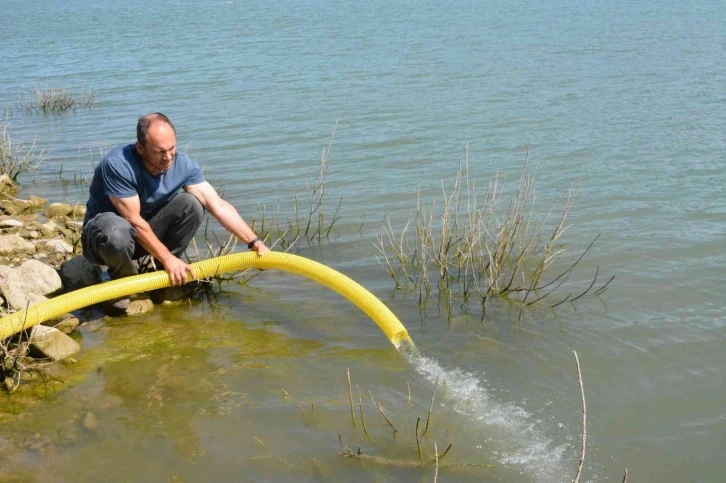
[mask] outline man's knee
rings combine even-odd
[[[181,192],[174,197],[174,201],[179,203],[183,208],[182,213],[192,219],[202,220],[204,213],[204,209],[201,203],[197,198],[197,197],[189,193]]]
[[[127,220],[113,213],[108,212],[97,215],[94,219],[90,220],[84,230],[84,237],[89,247],[95,247],[113,250],[126,250],[132,245],[135,238],[135,231]]]
[[[105,244],[105,249],[108,250],[119,251],[123,250],[126,251],[134,245],[135,236],[131,227],[127,221],[126,226],[114,226],[107,234],[107,240]]]

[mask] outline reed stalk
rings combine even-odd
[[[504,204],[504,184],[497,173],[483,190],[478,188],[469,168],[469,152],[467,146],[450,190],[442,183],[440,201],[433,200],[428,208],[422,200],[420,181],[415,211],[399,228],[394,228],[389,215],[385,216],[374,245],[378,253],[377,259],[392,279],[396,290],[418,291],[420,305],[435,292],[449,319],[456,304],[466,311],[472,302],[478,302],[484,313],[488,301],[493,297],[513,300],[519,305],[521,319],[525,308],[540,301],[563,284],[592,245],[588,247],[576,262],[547,282],[543,282],[552,264],[565,251],[560,237],[570,228],[566,221],[575,200],[575,192],[571,191],[556,201],[541,221],[537,216],[535,186],[537,166],[530,168],[528,147],[512,198]],[[574,302],[588,294],[600,295],[611,281],[596,289],[599,268],[586,289],[577,291],[558,303]],[[561,211],[553,227],[550,219],[557,208]]]
[[[8,131],[8,124],[4,122],[0,124],[0,175],[7,175],[13,182],[17,182],[18,176],[23,173],[41,170],[43,162],[47,159],[48,153],[44,150],[38,150],[35,138],[29,143],[17,142],[11,137]]]
[[[74,111],[80,108],[92,108],[95,104],[97,91],[92,89],[82,90],[78,95],[74,95],[73,88],[35,88],[33,94],[33,100],[19,101],[19,106],[27,111],[38,111],[44,114],[60,114],[70,110]]]

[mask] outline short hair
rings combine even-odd
[[[149,129],[154,121],[162,121],[170,126],[176,135],[176,131],[174,125],[168,117],[162,113],[158,112],[154,112],[140,117],[137,123],[137,141],[143,145],[145,144]]]

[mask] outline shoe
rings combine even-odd
[[[114,316],[125,315],[130,303],[130,297],[121,297],[103,302],[102,307],[105,314],[110,316]]]

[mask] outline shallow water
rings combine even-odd
[[[97,88],[97,106],[58,117],[12,111],[11,133],[51,150],[45,171],[21,178],[25,194],[40,194],[54,201],[86,199],[85,180],[102,150],[133,139],[135,118],[155,109],[169,114],[178,126],[179,142],[203,164],[208,178],[247,216],[258,203],[289,214],[294,192],[304,193],[336,124],[326,191],[330,208],[342,197],[341,217],[331,241],[321,248],[302,245],[301,254],[341,270],[382,298],[406,325],[422,356],[412,361],[397,353],[372,322],[336,295],[312,283],[282,273],[264,272],[245,287],[229,286],[216,302],[158,308],[145,317],[96,323],[77,334],[84,348],[77,364],[56,369],[67,383],[59,391],[50,385],[41,404],[31,397],[29,384],[11,398],[0,396],[0,465],[14,480],[96,481],[117,474],[119,480],[226,481],[432,481],[433,467],[411,469],[341,458],[338,433],[349,447],[391,460],[416,461],[415,417],[426,418],[436,378],[440,377],[430,433],[422,443],[427,456],[453,442],[439,481],[563,481],[573,476],[579,459],[580,399],[572,348],[580,355],[588,404],[588,453],[582,479],[620,481],[626,466],[633,481],[721,481],[726,440],[724,318],[718,285],[725,276],[723,246],[725,223],[723,148],[726,8],[708,3],[561,2],[554,4],[463,2],[268,2],[260,5],[237,2],[62,2],[8,0],[2,4],[0,58],[4,59],[0,106],[11,105],[37,87]],[[528,149],[538,166],[537,207],[543,215],[564,189],[579,189],[565,241],[567,252],[552,270],[565,268],[599,232],[601,236],[571,282],[584,289],[598,265],[604,277],[617,277],[604,296],[527,312],[523,321],[505,300],[490,305],[485,316],[457,312],[450,321],[433,303],[421,314],[415,294],[391,293],[392,282],[377,262],[374,232],[386,212],[399,223],[414,209],[419,181],[427,201],[451,184],[467,142],[472,173],[482,187],[497,173],[512,181]],[[361,398],[372,441],[350,423],[346,368],[351,368],[354,398]],[[380,401],[399,430],[395,438],[367,394]]]

